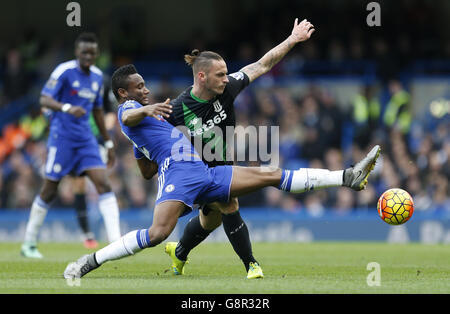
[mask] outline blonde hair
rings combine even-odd
[[[224,59],[218,54],[214,52],[210,51],[203,51],[201,52],[197,49],[193,49],[195,50],[192,50],[191,54],[186,54],[184,57],[185,62],[190,66],[192,67],[194,73],[196,73],[200,71],[208,69],[211,64],[212,61],[215,60],[220,61]]]

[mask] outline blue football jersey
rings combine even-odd
[[[140,158],[145,157],[155,162],[160,166],[163,164],[166,159],[171,157],[173,161],[186,160],[197,161],[201,162],[201,160],[191,143],[182,132],[164,120],[160,121],[152,117],[145,117],[137,126],[131,127],[125,126],[122,122],[122,115],[124,111],[132,109],[137,109],[143,106],[139,103],[131,100],[119,105],[118,113],[118,119],[123,133],[132,143],[135,149],[135,158]]]
[[[152,117],[146,117],[137,125],[133,127],[127,127],[122,122],[122,115],[126,110],[142,108],[142,105],[135,101],[127,101],[118,108],[118,119],[123,133],[133,144],[136,158],[147,158],[158,164],[158,192],[155,203],[157,205],[162,202],[171,201],[179,201],[192,209],[195,204],[203,204],[217,201],[224,202],[229,201],[233,169],[231,166],[218,166],[210,169],[202,160],[189,139],[179,130],[165,120],[160,121]],[[189,210],[184,212],[181,216],[187,214]]]
[[[95,66],[91,66],[89,75],[82,71],[79,66],[77,60],[71,60],[58,65],[53,72],[41,92],[42,95],[50,96],[57,101],[63,103],[69,103],[75,106],[81,106],[86,110],[86,114],[78,118],[70,114],[61,111],[53,112],[51,122],[49,136],[68,139],[72,141],[80,142],[89,140],[93,135],[89,123],[89,117],[93,109],[98,107],[102,108],[103,104],[103,78],[102,71]]]

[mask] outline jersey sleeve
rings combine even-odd
[[[170,114],[168,118],[166,118],[164,119],[172,125],[175,126],[181,125],[180,124],[184,125],[184,123],[180,123],[179,115],[180,116],[182,116],[182,113],[178,112],[181,110],[182,111],[181,107],[182,106],[178,104],[177,99],[173,100],[172,100],[168,103],[172,106],[173,110],[171,114]]]
[[[239,93],[246,87],[248,86],[250,82],[249,77],[243,72],[239,71],[228,75],[229,82],[227,85],[228,92],[230,93],[233,98],[236,98]]]
[[[119,109],[117,113],[118,115],[118,119],[121,121],[122,114],[127,110],[133,109],[137,109],[143,106],[134,101],[126,101],[123,105],[119,106]]]
[[[64,86],[64,83],[66,79],[65,71],[61,73],[57,70],[59,69],[57,67],[50,76],[50,77],[43,88],[40,95],[44,95],[49,96],[54,99],[58,100],[62,90]]]
[[[133,146],[133,148],[135,159],[140,159],[145,158],[145,155],[140,151],[139,151],[137,147]]]
[[[128,101],[121,105],[120,105],[117,113],[119,121],[120,122],[124,111],[132,109],[136,109],[141,107],[143,106],[134,101]],[[136,159],[140,159],[146,157],[138,148],[134,142],[132,140],[133,146],[133,150],[135,158]],[[124,131],[124,135],[131,141],[131,140],[125,132]]]

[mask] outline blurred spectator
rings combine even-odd
[[[29,206],[32,202],[34,198],[33,193],[38,189],[36,176],[33,176],[33,171],[30,165],[26,159],[26,155],[20,150],[16,150],[9,156],[6,168],[7,172],[5,173],[8,184],[5,188],[7,195],[5,201],[6,207],[13,208],[23,208]]]
[[[360,210],[366,210],[373,209],[374,205],[374,200],[378,199],[377,198],[377,194],[375,189],[373,185],[368,185],[368,187],[364,190],[356,194],[356,202],[355,207],[359,209]]]
[[[344,46],[341,40],[334,38],[336,39],[331,40],[328,50],[328,59],[333,62],[339,62],[344,60],[346,56],[346,54]]]
[[[320,159],[323,157],[323,153],[326,148],[326,139],[320,135],[320,113],[318,101],[313,96],[309,95],[303,99],[301,106],[302,113],[301,114],[303,127],[304,139],[302,145],[302,154],[303,158],[308,159]]]
[[[7,193],[6,190],[6,186],[4,177],[3,172],[4,174],[3,167],[0,167],[0,208],[5,208],[7,207],[6,202],[6,197]]]
[[[3,83],[3,90],[2,92],[4,100],[0,103],[6,104],[12,101],[24,96],[30,87],[32,80],[31,74],[27,71],[23,65],[22,60],[21,54],[19,50],[14,48],[7,51],[4,69],[1,79]]]
[[[335,213],[342,215],[343,215],[349,212],[354,208],[355,204],[354,194],[351,190],[344,188],[337,188],[338,192],[337,193],[337,198],[335,204],[333,208],[334,208]]]
[[[3,129],[2,136],[0,139],[0,163],[11,153],[18,149],[22,148],[26,142],[27,138],[29,137],[29,133],[26,132],[21,126],[16,123],[13,123],[8,125]]]
[[[322,196],[321,198],[320,194],[322,193],[318,192],[320,193],[312,193],[306,196],[304,204],[306,210],[311,216],[318,217],[324,214],[324,213],[326,209],[323,203],[323,195]],[[323,193],[321,194],[326,194],[327,193]]]
[[[367,143],[367,139],[372,137],[373,134],[378,126],[379,118],[381,110],[381,104],[375,93],[375,87],[372,85],[366,85],[362,87],[362,91],[355,95],[352,105],[352,121],[354,129],[354,141],[362,149]]]
[[[391,80],[388,86],[391,97],[384,111],[383,118],[384,125],[390,129],[395,127],[405,134],[409,132],[412,120],[412,117],[410,101],[410,95],[403,87],[401,82],[397,80]]]
[[[388,44],[383,36],[375,39],[372,43],[372,48],[374,60],[376,60],[377,70],[377,75],[380,79],[383,84],[384,84],[398,73],[398,68],[392,53],[389,51]]]
[[[322,88],[319,95],[320,109],[320,128],[319,130],[321,138],[324,138],[325,143],[324,145],[328,148],[341,148],[341,141],[343,124],[346,118],[343,111],[337,103],[336,100],[330,92]]]
[[[31,140],[35,141],[38,140],[42,140],[45,134],[48,125],[48,121],[41,112],[39,108],[33,108],[29,114],[24,116],[19,120],[19,124],[22,130],[29,136]]]
[[[363,44],[362,40],[358,38],[355,38],[351,40],[351,41],[349,49],[349,56],[351,60],[361,60],[364,58],[365,54],[364,44]]]

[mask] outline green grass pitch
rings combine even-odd
[[[352,293],[387,293],[391,294],[416,293],[450,293],[450,247],[446,245],[397,244],[377,243],[297,243],[253,243],[253,250],[255,256],[262,266],[265,275],[264,279],[248,280],[243,265],[235,254],[229,243],[204,243],[191,252],[190,259],[185,276],[173,276],[169,270],[170,260],[164,252],[164,245],[145,250],[134,256],[106,263],[80,280],[78,287],[74,281],[71,285],[62,278],[62,274],[67,264],[88,252],[80,243],[42,243],[39,247],[45,258],[41,260],[28,260],[19,255],[20,243],[0,243],[0,293],[16,294],[31,293],[47,294],[56,293],[96,293],[199,294],[253,294]],[[368,286],[367,279],[372,270],[367,270],[367,264],[374,261],[380,265],[380,286]]]

